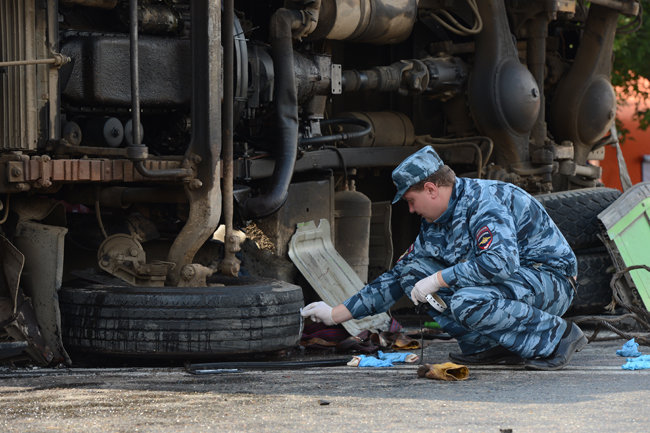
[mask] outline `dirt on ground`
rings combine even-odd
[[[168,431],[191,432],[291,431],[310,432],[434,431],[475,432],[582,432],[607,431],[646,432],[650,423],[647,402],[650,398],[650,370],[628,371],[621,369],[624,359],[615,355],[623,340],[590,343],[564,370],[553,372],[528,371],[521,366],[469,366],[470,379],[459,382],[447,382],[418,378],[416,364],[388,368],[322,367],[318,368],[261,370],[242,369],[211,374],[192,374],[182,367],[65,368],[57,369],[3,367],[0,371],[0,432],[153,432]],[[434,341],[425,342],[424,361],[428,363],[447,362],[447,352],[458,350],[455,341]],[[340,354],[311,354],[303,359],[338,358]]]

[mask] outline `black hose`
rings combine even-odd
[[[270,19],[270,38],[275,75],[274,79],[276,119],[278,143],[275,154],[275,164],[271,179],[270,190],[263,194],[249,199],[244,204],[244,215],[248,218],[260,218],[273,214],[283,205],[287,198],[289,185],[292,177],[297,154],[298,138],[298,108],[297,91],[295,81],[294,60],[292,38],[292,25],[301,23],[301,14],[297,11],[286,9],[278,9]]]
[[[336,118],[332,119],[324,120],[320,122],[321,127],[331,124],[349,124],[361,126],[363,129],[358,131],[344,132],[330,135],[305,138],[300,139],[300,144],[322,144],[337,141],[342,141],[364,137],[372,132],[371,124],[361,119],[353,118]]]

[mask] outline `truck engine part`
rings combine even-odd
[[[140,123],[140,95],[139,88],[140,84],[139,75],[139,49],[138,10],[138,4],[137,0],[129,0],[129,50],[131,101],[132,142],[127,148],[127,158],[138,162],[136,167],[142,175],[146,176],[149,174],[142,169],[140,162],[146,159],[148,155],[148,148],[140,142],[141,137],[139,129]]]
[[[101,269],[135,286],[158,287],[163,286],[168,270],[174,265],[173,263],[159,262],[147,263],[146,254],[139,241],[132,236],[124,234],[116,234],[107,238],[100,246],[98,250],[98,262]]]
[[[191,138],[184,155],[183,162],[188,165],[195,164],[194,168],[185,168],[197,177],[182,182],[189,202],[189,209],[184,224],[168,250],[166,261],[176,264],[167,275],[166,284],[176,285],[181,278],[180,273],[184,265],[191,263],[196,253],[217,228],[222,209],[222,197],[219,179],[220,173],[219,163],[221,152],[221,106],[219,102],[222,88],[219,78],[221,69],[221,48],[217,38],[212,38],[210,23],[220,22],[220,6],[209,2],[192,1],[191,18],[194,25],[192,51],[193,66],[192,81],[192,115]],[[217,129],[208,125],[220,125]],[[145,164],[141,162],[137,165],[141,168]],[[162,177],[164,173],[156,172]]]
[[[366,195],[356,191],[353,185],[350,189],[339,191],[335,194],[335,230],[336,236],[335,241],[336,249],[364,283],[368,283],[369,249],[370,225],[372,202]]]
[[[219,268],[224,275],[236,277],[240,270],[240,261],[235,255],[241,250],[239,238],[234,236],[233,223],[234,203],[233,152],[234,102],[232,103],[234,96],[234,64],[235,60],[234,45],[234,4],[232,0],[226,0],[224,7],[224,24],[225,28],[222,34],[224,46],[224,98],[227,102],[223,104],[222,131],[223,142],[222,149],[223,179],[223,213],[225,232],[224,256],[220,263]],[[194,282],[196,276],[205,272],[201,269],[194,269],[200,265],[186,264],[181,274],[184,280],[189,284]],[[186,278],[189,272],[191,278]],[[206,281],[203,277],[201,282]]]
[[[117,147],[121,145],[125,135],[125,130],[120,120],[114,117],[101,117],[87,120],[82,128],[82,132],[81,137],[85,137],[85,141],[88,145],[92,145],[100,147]],[[68,136],[73,136],[77,135],[76,131],[69,131]],[[77,142],[77,138],[71,137],[73,142]],[[69,128],[73,128],[72,124]]]
[[[482,17],[493,17],[484,21],[482,32],[476,38],[476,55],[474,71],[470,76],[468,88],[469,103],[478,127],[482,133],[491,137],[499,146],[499,152],[495,155],[497,164],[507,167],[520,161],[529,161],[529,141],[528,137],[537,117],[540,107],[540,91],[534,78],[530,72],[518,59],[518,53],[511,37],[504,3],[497,0],[478,1],[479,11]]]
[[[101,8],[102,9],[112,9],[116,7],[118,3],[118,0],[62,0],[61,3],[66,6],[81,5],[81,6]]]
[[[137,14],[139,26],[145,31],[149,33],[156,34],[175,33],[180,30],[181,21],[177,14],[169,6],[162,4],[141,4],[137,10]]]
[[[403,41],[410,35],[417,13],[417,0],[399,0],[395,1],[381,0],[356,0],[352,1],[340,0],[322,0],[318,24],[310,37],[314,39],[323,38],[377,44],[393,44]]]
[[[609,80],[614,37],[618,18],[618,11],[595,4],[589,9],[589,13],[585,26],[585,34],[577,53],[575,61],[567,74],[559,84],[551,107],[551,130],[558,139],[571,141],[574,146],[576,164],[585,165],[589,153],[597,142],[607,133],[615,119],[616,107],[616,95]]]
[[[120,107],[129,107],[131,103],[130,74],[128,65],[129,41],[128,35],[111,36],[91,35],[75,35],[62,41],[62,52],[75,60],[62,94],[71,104],[93,107],[101,106]],[[190,57],[189,41],[185,40],[143,35],[139,39],[139,56],[141,84],[139,88],[140,100],[143,107],[188,106],[191,94]]]
[[[133,137],[134,138],[132,125],[134,120],[130,119],[124,124],[124,138],[126,146],[130,146],[134,144]],[[138,137],[138,142],[142,143],[144,136],[144,128],[141,123],[140,125]]]
[[[350,132],[344,132],[344,131],[327,135],[323,135],[305,138],[300,139],[300,143],[312,145],[329,143],[337,141],[347,141],[362,138],[371,133],[372,129],[370,124],[365,120],[357,118],[339,118],[335,119],[323,120],[319,122],[319,129],[331,125],[355,125],[361,127],[361,129]]]
[[[264,194],[246,201],[244,206],[246,214],[250,217],[260,218],[272,214],[286,201],[288,187],[290,183],[297,152],[298,132],[298,109],[297,95],[294,78],[294,69],[292,35],[292,27],[301,22],[299,16],[293,11],[286,9],[280,9],[272,16],[270,26],[271,42],[274,65],[274,81],[276,118],[275,118],[279,144],[275,150],[275,166],[268,191]]]
[[[465,83],[467,76],[466,67],[460,59],[446,56],[442,57],[429,57],[421,59],[402,60],[389,66],[379,66],[369,70],[349,70],[343,71],[342,80],[343,90],[356,92],[365,90],[398,91],[404,94],[425,92],[429,94],[443,94],[448,98],[454,95]]]
[[[347,145],[364,147],[367,146],[384,146],[388,147],[397,146],[409,146],[414,142],[415,138],[414,126],[409,118],[405,114],[397,112],[349,112],[340,114],[343,118],[350,117],[364,121],[370,126],[370,130],[368,134],[358,137],[348,137]],[[360,128],[355,125],[343,124],[342,128],[346,131],[350,130],[355,131]]]

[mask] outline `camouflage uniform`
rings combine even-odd
[[[439,271],[449,287],[440,289],[438,294],[449,306],[442,314],[430,308],[429,313],[450,335],[456,338],[462,351],[470,355],[500,345],[525,358],[550,356],[568,326],[560,316],[568,309],[573,297],[573,288],[568,278],[577,274],[577,262],[573,252],[540,203],[520,188],[503,182],[457,177],[447,210],[431,224],[423,219],[418,237],[395,267],[364,287],[361,291],[343,303],[356,319],[386,311],[404,294],[409,295],[416,282]],[[406,192],[397,175],[398,199]]]

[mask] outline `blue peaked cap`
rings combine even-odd
[[[425,146],[405,159],[400,165],[393,170],[392,175],[393,182],[397,188],[397,192],[392,202],[394,204],[402,197],[411,186],[425,179],[443,166],[444,164],[442,160],[431,146]]]

